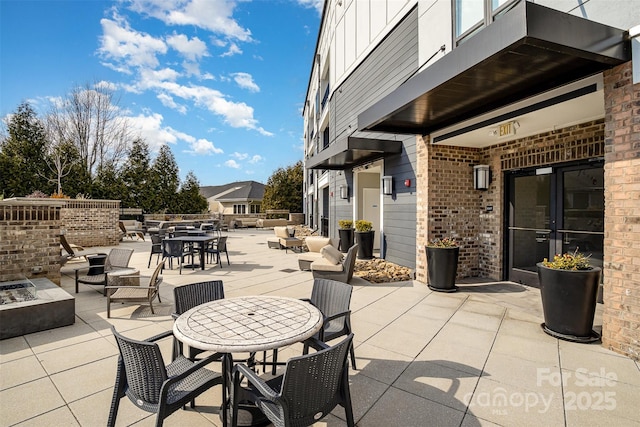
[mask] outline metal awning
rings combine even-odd
[[[320,152],[307,159],[305,166],[308,169],[321,169],[344,170],[372,161],[382,158],[388,155],[401,153],[402,147],[402,141],[380,139],[358,136],[348,136],[338,140]]]
[[[493,23],[482,30],[426,69],[413,77],[358,116],[358,130],[415,134],[425,134],[545,91],[597,73],[630,60],[630,49],[626,31],[584,19],[526,1],[522,1]]]

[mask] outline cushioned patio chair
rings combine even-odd
[[[224,298],[224,289],[222,280],[215,280],[211,281],[201,282],[174,287],[175,312],[171,315],[175,320],[182,314],[192,308],[202,304]],[[178,340],[174,339],[174,359],[179,354],[183,354],[183,343]],[[194,360],[197,355],[203,351],[195,348],[189,347],[188,354],[189,360]]]
[[[145,302],[149,304],[152,314],[155,314],[153,307],[153,300],[157,297],[159,302],[162,303],[159,293],[159,287],[163,280],[160,273],[164,266],[165,260],[164,258],[158,265],[149,279],[147,286],[106,286],[105,288],[107,299],[107,317],[110,318],[111,303],[140,302]],[[122,279],[135,278],[139,280],[145,276],[131,275],[129,276],[121,276]]]
[[[112,331],[117,343],[120,353],[118,361],[116,379],[107,426],[111,427],[115,426],[120,400],[126,395],[136,407],[148,412],[157,413],[155,426],[163,426],[164,419],[190,402],[192,408],[195,407],[195,398],[210,388],[222,383],[222,376],[204,367],[215,360],[213,356],[205,358],[195,363],[181,356],[172,361],[169,365],[165,365],[160,349],[156,341],[171,336],[173,332],[169,331],[143,341],[138,341],[121,336],[112,325]]]
[[[347,283],[351,281],[355,267],[355,263],[357,254],[358,244],[354,244],[348,251],[342,262],[335,264],[324,259],[313,261],[310,266],[314,278],[323,278],[335,280]]]
[[[241,401],[248,401],[256,405],[275,426],[310,426],[322,419],[338,405],[344,406],[348,426],[355,426],[348,380],[348,353],[352,343],[353,333],[341,342],[332,347],[320,342],[316,345],[322,350],[317,352],[292,358],[287,361],[284,374],[266,382],[245,364],[236,364],[233,369],[231,426],[237,426],[239,405]],[[247,388],[241,387],[245,378],[248,384]]]
[[[352,333],[350,318],[350,301],[352,294],[353,287],[345,283],[328,279],[314,279],[311,297],[303,300],[308,302],[320,310],[323,316],[323,324],[321,330],[311,339],[304,343],[303,354],[307,354],[310,347],[318,340],[322,342],[328,342],[340,337],[348,335]],[[272,367],[272,374],[275,375],[276,371],[278,350],[274,349],[271,363]],[[350,349],[351,365],[356,370],[356,363],[353,344]],[[267,363],[263,358],[263,370]]]
[[[75,293],[78,293],[80,283],[91,285],[98,285],[107,286],[107,274],[119,270],[127,269],[131,256],[134,251],[133,249],[123,248],[113,248],[110,251],[106,259],[103,272],[98,274],[92,274],[92,267],[82,267],[75,270]]]

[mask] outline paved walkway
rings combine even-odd
[[[603,348],[600,344],[578,344],[558,340],[543,333],[539,291],[508,282],[463,281],[457,294],[435,293],[419,282],[372,284],[356,278],[353,282],[352,315],[358,369],[351,372],[351,389],[356,422],[359,427],[408,426],[640,426],[640,364]],[[273,231],[248,229],[228,232],[231,266],[208,266],[207,270],[165,270],[161,299],[154,316],[147,307],[131,304],[113,307],[111,320],[106,318],[106,300],[99,290],[81,284],[77,296],[75,325],[0,341],[0,426],[105,426],[115,377],[117,349],[109,328],[113,325],[127,336],[143,339],[172,328],[172,287],[213,278],[223,280],[227,297],[266,294],[308,298],[312,285],[312,273],[298,271],[296,254],[266,247],[266,239]],[[221,426],[215,407],[220,403],[220,388],[214,388],[197,400],[198,408],[179,411],[166,419],[166,426]],[[126,399],[122,401],[117,425],[153,426],[154,416],[139,410]],[[136,249],[130,264],[149,276],[156,260],[147,270],[150,242],[134,241],[120,245]],[[63,267],[62,287],[73,294],[73,269],[84,264],[71,261]],[[343,426],[344,412],[340,407],[317,426]],[[302,352],[300,344],[280,352],[279,360]],[[162,349],[170,356],[170,342],[165,342]],[[598,313],[595,330],[602,324]]]

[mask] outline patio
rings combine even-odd
[[[561,341],[547,335],[541,330],[542,314],[539,291],[513,283],[475,280],[460,281],[460,291],[453,294],[434,293],[418,281],[372,284],[354,276],[351,307],[358,369],[350,374],[355,421],[360,426],[521,426],[640,425],[637,405],[640,398],[640,363],[604,349],[600,344],[580,344]],[[231,266],[207,265],[206,270],[164,270],[160,304],[154,302],[155,316],[146,305],[126,304],[112,307],[111,318],[106,319],[106,300],[99,289],[80,284],[79,294],[74,294],[74,269],[85,263],[71,260],[62,269],[62,287],[76,298],[76,321],[74,325],[0,341],[0,426],[24,425],[39,426],[105,426],[115,378],[118,351],[110,330],[111,325],[127,336],[142,339],[172,329],[173,286],[213,279],[224,280],[226,298],[244,295],[275,295],[302,298],[311,295],[312,273],[298,270],[296,253],[267,248],[266,238],[274,233],[270,230],[243,229],[227,233]],[[221,426],[217,413],[221,392],[217,386],[198,399],[196,409],[180,410],[165,420],[167,426]],[[117,420],[118,425],[151,426],[156,416],[140,410],[123,398]],[[149,277],[156,264],[147,267],[151,242],[123,241],[120,246],[136,249],[129,264]],[[344,411],[340,409],[316,425],[342,426]],[[279,361],[301,353],[301,344],[280,351]],[[171,341],[164,342],[165,360],[169,358]],[[595,326],[598,331],[602,320],[597,312]]]

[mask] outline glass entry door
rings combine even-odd
[[[581,165],[558,168],[542,168],[516,172],[508,175],[508,223],[507,227],[508,245],[508,258],[507,275],[509,280],[538,287],[536,264],[546,258],[552,258],[555,253],[572,252],[576,250],[591,255],[591,264],[602,267],[604,226],[604,176],[602,162],[596,164]]]

